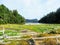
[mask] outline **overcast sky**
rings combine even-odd
[[[50,12],[55,11],[60,7],[60,0],[0,0],[0,4],[3,4],[7,7],[12,10],[15,9],[17,9],[19,13],[27,19],[36,19],[34,18],[40,19],[41,18]]]

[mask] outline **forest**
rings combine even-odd
[[[58,8],[57,11],[53,12],[51,12],[39,20],[39,23],[43,23],[54,24],[60,24],[60,8]]]
[[[25,22],[25,18],[19,14],[17,10],[10,10],[5,6],[2,4],[0,6],[0,24],[24,24]]]

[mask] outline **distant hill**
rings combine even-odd
[[[10,10],[5,6],[3,5],[4,4],[0,5],[0,24],[24,24],[25,22],[25,18],[19,14],[17,10]]]
[[[26,19],[26,23],[38,23],[38,20],[36,19]]]
[[[58,8],[56,12],[51,12],[39,20],[39,23],[44,23],[55,24],[60,24],[60,7],[59,10]]]

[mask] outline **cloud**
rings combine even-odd
[[[2,3],[8,7],[10,9],[17,9],[21,15],[22,15],[26,18],[38,18],[39,19],[48,13],[54,11],[58,10],[56,9],[60,7],[60,1],[58,0],[1,0],[1,4]]]
[[[23,0],[23,2],[25,6],[29,6],[31,4],[32,0]]]

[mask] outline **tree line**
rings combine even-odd
[[[2,4],[0,6],[0,24],[24,24],[25,22],[25,18],[19,14],[17,10],[10,10],[5,6]]]
[[[59,10],[58,8],[56,12],[51,12],[39,20],[39,23],[46,23],[55,24],[59,24],[60,22],[60,7]]]

